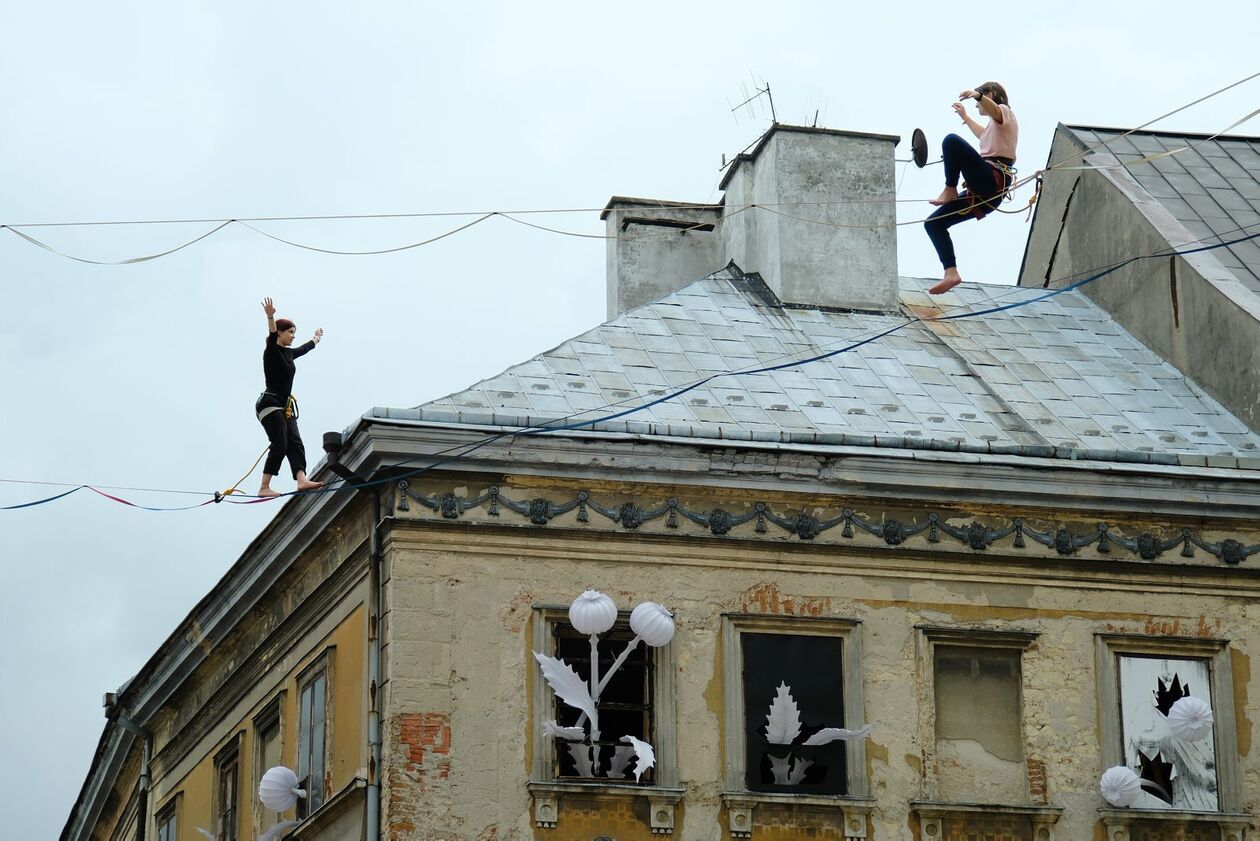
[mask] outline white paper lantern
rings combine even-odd
[[[649,646],[658,647],[668,644],[674,635],[675,627],[672,614],[661,605],[653,602],[643,602],[634,608],[630,617],[630,625],[635,634]]]
[[[1211,733],[1214,721],[1214,717],[1210,705],[1201,699],[1193,696],[1185,696],[1174,702],[1167,715],[1167,722],[1172,733],[1179,739],[1187,741],[1197,741]]]
[[[572,626],[583,635],[599,634],[608,631],[616,621],[617,609],[612,599],[599,591],[587,590],[575,599],[569,609],[569,619]]]
[[[277,812],[283,812],[294,807],[298,797],[306,798],[306,792],[298,787],[299,780],[292,770],[282,765],[270,769],[264,773],[259,786],[259,798],[266,807]]]
[[[1118,807],[1128,807],[1134,803],[1141,791],[1141,782],[1137,773],[1125,766],[1114,766],[1104,772],[1099,783],[1099,790],[1105,800],[1112,805]]]

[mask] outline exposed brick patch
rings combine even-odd
[[[1037,805],[1047,805],[1049,801],[1048,796],[1048,788],[1045,762],[1032,758],[1028,758],[1026,762],[1027,768],[1030,800]]]
[[[741,597],[741,612],[750,613],[807,616],[821,616],[829,612],[831,605],[831,599],[826,597],[805,597],[783,596],[776,584],[770,582],[757,585],[744,592]]]
[[[389,725],[392,747],[387,776],[389,795],[388,813],[389,817],[388,838],[392,841],[408,841],[414,838],[425,823],[422,812],[429,803],[423,794],[437,782],[448,779],[450,767],[449,758],[451,743],[450,717],[448,713],[429,712],[425,713],[403,713],[390,718]]]

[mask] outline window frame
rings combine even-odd
[[[182,792],[175,792],[154,814],[154,831],[153,836],[156,841],[162,841],[162,831],[163,825],[169,822],[173,831],[169,833],[168,838],[172,841],[179,841],[180,808],[182,801]]]
[[[1214,719],[1213,732],[1217,778],[1218,803],[1216,812],[1197,812],[1193,814],[1234,814],[1241,808],[1241,779],[1239,770],[1231,659],[1229,640],[1224,639],[1095,633],[1096,670],[1098,683],[1098,713],[1102,743],[1100,747],[1104,768],[1125,764],[1118,662],[1121,656],[1155,657],[1207,660]],[[1130,809],[1145,816],[1176,815],[1184,813],[1162,809]]]
[[[924,753],[923,772],[924,802],[940,802],[940,781],[936,774],[936,647],[956,649],[983,649],[1015,652],[1019,658],[1019,737],[1022,756],[1020,763],[1026,763],[1028,759],[1027,735],[1024,729],[1024,653],[1037,641],[1038,633],[1016,629],[966,628],[937,625],[914,625],[915,640],[918,651],[920,684],[923,688],[923,697],[920,703],[920,735]],[[1024,803],[1011,805],[1030,805],[1032,801],[1025,770],[1024,783]]]
[[[742,633],[835,637],[840,639],[843,698],[844,726],[852,728],[866,723],[861,665],[862,661],[860,620],[834,617],[800,617],[737,613],[722,614],[722,642],[725,766],[723,777],[723,794],[756,800],[771,801],[786,798],[807,798],[819,800],[865,799],[869,797],[869,783],[866,773],[866,739],[845,740],[846,794],[840,795],[773,793],[749,791],[746,785],[747,772],[746,711],[744,700]]]
[[[257,785],[269,768],[264,761],[263,751],[264,741],[262,737],[263,732],[274,725],[279,748],[277,760],[282,766],[284,754],[284,724],[283,707],[287,691],[281,690],[252,718],[253,736],[253,753],[252,762],[254,774],[253,779]],[[281,821],[280,815],[264,808],[258,798],[251,798],[253,805],[255,835]]]
[[[232,737],[224,747],[219,750],[214,759],[214,788],[212,794],[212,819],[218,841],[241,841],[241,796],[242,775],[241,750],[243,742],[244,730]],[[234,775],[232,787],[232,811],[230,827],[230,834],[225,832],[221,822],[224,816],[223,791],[223,774],[229,767]]]
[[[532,613],[530,650],[527,654],[527,665],[532,681],[533,732],[531,758],[531,782],[560,786],[590,787],[592,781],[557,776],[553,773],[554,753],[551,739],[543,735],[544,722],[553,718],[557,701],[532,655],[532,651],[555,652],[557,638],[555,627],[568,621],[568,606],[535,605]],[[652,649],[650,716],[653,730],[648,740],[653,746],[656,758],[653,781],[637,783],[630,779],[601,781],[596,785],[627,786],[648,791],[657,788],[673,788],[679,786],[676,747],[676,725],[673,642]],[[615,626],[628,626],[630,611],[619,611]]]
[[[316,659],[300,672],[297,678],[297,713],[294,768],[299,774],[299,784],[306,784],[307,798],[299,798],[297,806],[297,819],[302,820],[318,811],[329,799],[324,783],[331,763],[332,725],[334,716],[333,703],[333,683],[335,646],[329,646]],[[315,683],[322,675],[324,679],[323,702],[323,739],[320,772],[320,778],[317,782],[319,795],[318,803],[314,803],[315,785],[309,782],[310,772],[304,778],[300,773],[303,755],[302,697],[308,687]]]

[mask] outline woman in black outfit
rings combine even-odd
[[[278,472],[283,460],[287,457],[299,491],[321,488],[324,483],[307,480],[305,452],[296,421],[296,411],[289,411],[295,368],[294,360],[312,350],[322,338],[322,328],[316,330],[311,340],[296,348],[290,348],[296,336],[296,326],[288,319],[274,319],[275,309],[271,298],[265,298],[261,304],[267,316],[269,332],[263,355],[263,364],[266,389],[259,397],[255,406],[257,416],[268,436],[270,443],[258,497],[273,497],[281,495],[270,487],[271,480]]]

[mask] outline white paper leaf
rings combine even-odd
[[[571,743],[566,746],[575,763],[579,776],[588,777],[595,777],[595,769],[591,757],[591,747],[585,744]]]
[[[796,757],[794,760],[792,770],[788,777],[788,784],[793,785],[799,785],[804,779],[806,770],[815,763],[811,760]]]
[[[767,716],[767,739],[770,744],[789,745],[799,735],[801,727],[798,708],[790,693],[790,687],[782,681],[776,691],[776,695],[770,706],[770,712]]]
[[[585,713],[591,719],[596,718],[595,708],[587,684],[578,675],[574,669],[563,661],[538,652],[532,652],[540,665],[544,677],[561,701]]]
[[[210,831],[201,827],[195,826],[194,830],[210,841],[217,841],[217,836]]]
[[[790,756],[778,757],[769,754],[770,762],[775,784],[781,785],[785,785],[789,784],[789,768]]]
[[[637,783],[640,779],[642,774],[655,765],[654,749],[651,745],[632,736],[627,735],[622,737],[621,741],[630,744],[634,752],[636,761],[635,777]]]
[[[561,727],[555,720],[549,720],[544,723],[544,736],[556,738],[567,741],[580,741],[584,740],[586,736],[585,729],[579,726]]]
[[[633,747],[619,745],[615,747],[608,775],[609,778],[623,778],[627,775],[626,770],[636,754]]]
[[[277,841],[300,823],[299,821],[282,821],[258,836],[257,841]]]
[[[873,729],[873,724],[868,724],[856,729],[832,728],[823,728],[802,743],[807,746],[825,745],[838,740],[859,740],[865,738]]]

